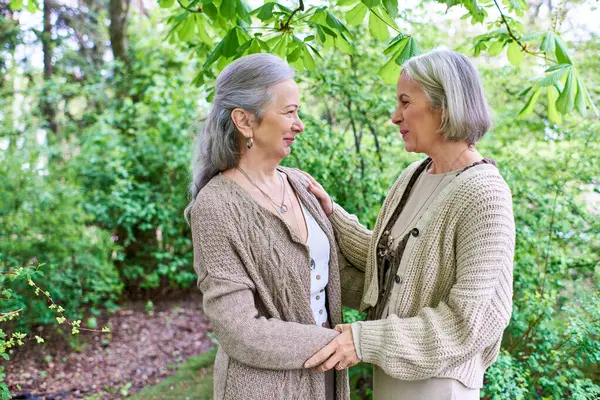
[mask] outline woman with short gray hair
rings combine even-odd
[[[367,321],[335,327],[342,334],[313,356],[305,365],[319,371],[347,368],[361,361],[374,363],[374,400],[425,399],[478,399],[485,371],[497,358],[504,329],[510,321],[512,304],[512,273],[515,239],[515,231],[510,190],[492,160],[484,158],[474,147],[490,127],[490,116],[476,70],[466,57],[456,52],[440,50],[412,58],[404,66],[397,84],[398,104],[391,121],[398,126],[407,151],[427,154],[427,159],[414,163],[402,172],[385,199],[373,231],[368,230],[332,200],[318,183],[312,179],[309,189],[319,197],[322,207],[332,222],[342,254],[356,268],[364,272],[359,309],[368,312]]]
[[[305,129],[298,115],[300,97],[293,70],[280,58],[266,54],[255,54],[238,59],[225,68],[218,77],[212,109],[198,138],[190,191],[193,198],[185,213],[191,222],[194,251],[194,268],[198,276],[198,286],[203,294],[203,308],[219,344],[214,369],[214,399],[290,399],[349,400],[348,377],[346,371],[318,372],[302,367],[308,358],[340,334],[329,327],[342,323],[338,250],[331,225],[315,196],[308,191],[309,180],[298,171],[278,166],[281,160],[289,154],[295,138]]]

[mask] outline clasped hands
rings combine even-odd
[[[337,337],[307,360],[304,365],[305,368],[312,368],[318,372],[325,372],[335,367],[338,371],[355,365],[360,362],[355,347],[350,324],[335,325],[335,330],[341,333]]]

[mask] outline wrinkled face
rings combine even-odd
[[[266,157],[270,157],[282,159],[290,154],[292,144],[296,136],[304,130],[304,126],[298,115],[298,111],[300,106],[300,96],[298,88],[294,80],[281,81],[272,87],[272,99],[265,107],[261,123],[253,129],[254,139],[254,146],[262,152],[264,152]]]
[[[442,119],[442,110],[433,110],[422,88],[415,82],[410,79],[405,75],[401,74],[398,80],[397,87],[397,95],[398,105],[392,116],[392,121],[395,125],[399,126],[402,137],[405,143],[405,149],[409,152],[424,153],[428,154],[435,144],[443,140],[441,135],[438,131],[441,125]]]

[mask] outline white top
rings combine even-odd
[[[327,237],[312,215],[306,209],[301,202],[302,209],[306,222],[308,233],[307,245],[309,249],[310,260],[311,278],[310,296],[311,306],[316,323],[322,326],[326,326],[328,316],[326,306],[326,295],[325,288],[328,282],[330,251],[330,244]]]

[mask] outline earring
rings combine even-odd
[[[253,147],[253,139],[254,138],[250,137],[248,138],[247,139],[247,148],[250,149]]]

